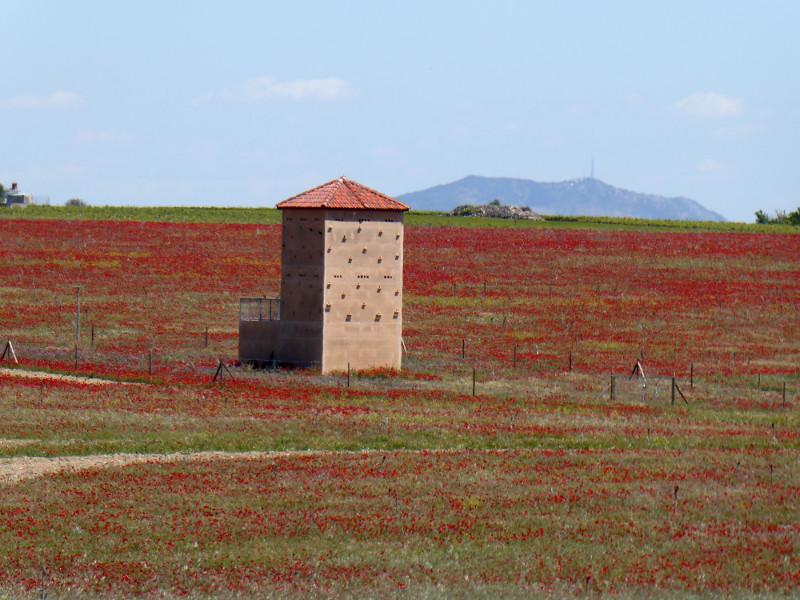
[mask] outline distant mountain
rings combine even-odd
[[[620,189],[593,178],[588,178],[552,183],[510,178],[468,176],[458,181],[415,192],[399,195],[396,199],[419,211],[447,211],[464,204],[483,205],[497,199],[504,205],[527,206],[537,213],[545,215],[632,217],[638,218],[707,221],[726,221],[723,216],[707,209],[695,201],[683,197],[670,198]]]

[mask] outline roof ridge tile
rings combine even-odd
[[[368,210],[394,210],[407,211],[410,207],[388,196],[342,176],[338,179],[333,180],[276,204],[278,209],[291,208],[318,208]]]

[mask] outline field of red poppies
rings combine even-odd
[[[260,372],[236,367],[238,297],[279,294],[279,225],[196,224],[0,219],[0,342],[12,341],[21,369],[85,375],[117,382],[105,385],[0,372],[0,592],[10,597],[398,597],[651,597],[792,595],[800,583],[800,401],[800,236],[783,234],[669,232],[602,229],[415,227],[405,231],[404,371],[322,376],[313,371]],[[145,463],[104,465],[91,462],[54,472],[7,474],[28,457],[102,456],[148,455]],[[234,375],[211,381],[221,357]],[[637,361],[647,377],[629,378]],[[188,461],[174,454],[206,453]],[[81,330],[75,332],[79,292]]]

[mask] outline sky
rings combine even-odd
[[[618,187],[651,194],[688,197],[734,221],[754,222],[754,211],[796,210],[800,204],[800,3],[795,0],[721,1],[673,0],[669,2],[548,0],[438,1],[168,1],[0,0],[4,39],[0,55],[0,182],[59,204],[76,197],[92,205],[182,206],[268,206],[343,175],[393,197],[472,175],[558,181],[592,176]]]

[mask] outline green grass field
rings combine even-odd
[[[494,219],[475,217],[448,217],[441,213],[412,211],[406,214],[406,225],[410,227],[464,227],[469,228],[600,229],[667,231],[775,233],[799,233],[800,229],[789,225],[760,225],[753,223],[731,223],[651,220],[628,218],[547,216],[544,221],[525,221]],[[46,219],[187,223],[280,224],[280,211],[273,208],[164,207],[89,206],[77,207],[33,205],[25,208],[0,209],[0,219]]]

